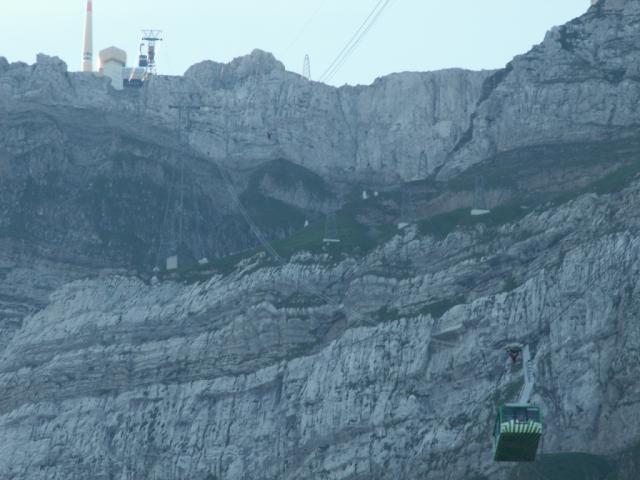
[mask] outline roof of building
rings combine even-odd
[[[125,51],[119,48],[113,46],[107,48],[100,51],[99,55],[100,61],[102,64],[106,63],[110,61],[115,61],[122,64],[123,66],[126,65],[127,55]]]

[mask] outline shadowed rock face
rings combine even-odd
[[[549,31],[543,43],[497,72],[449,71],[393,74],[367,86],[332,88],[290,73],[270,54],[258,51],[227,64],[203,61],[180,77],[155,77],[144,90],[113,91],[105,79],[71,72],[57,59],[40,55],[35,65],[0,62],[0,402],[0,479],[325,479],[512,479],[511,468],[491,463],[492,415],[497,404],[517,397],[522,371],[509,368],[502,347],[510,341],[530,344],[537,382],[533,400],[542,407],[546,418],[545,453],[585,452],[617,468],[619,480],[638,479],[637,453],[640,442],[639,214],[637,103],[640,0],[602,0],[579,19]],[[299,247],[281,264],[251,251],[194,280],[191,270],[152,282],[145,273],[162,257],[167,236],[178,225],[166,205],[176,205],[177,182],[184,181],[184,250],[216,257],[253,247],[257,242],[238,209],[239,201],[268,238],[282,237],[338,207],[351,214],[378,243],[356,251]],[[402,196],[393,184],[419,178],[421,222],[390,233]],[[492,214],[476,220],[468,216],[475,177],[484,173]],[[200,105],[179,127],[174,106]],[[381,188],[380,198],[354,201],[363,188]]]

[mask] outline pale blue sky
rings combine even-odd
[[[228,61],[257,47],[271,52],[291,70],[301,72],[305,52],[311,56],[312,76],[317,79],[339,52],[375,5],[376,0],[94,0],[94,51],[114,44],[128,51],[131,60],[137,49],[139,32],[143,28],[163,28],[165,40],[159,51],[159,72],[180,75],[192,64],[205,59]],[[368,84],[379,76],[398,71],[424,71],[452,67],[476,69],[501,67],[515,55],[524,52],[543,39],[546,31],[585,12],[590,0],[540,0],[527,2],[523,0],[393,0],[350,59],[335,76],[331,83]],[[58,56],[66,61],[72,71],[80,69],[85,0],[0,0],[0,56],[32,63],[38,51]]]

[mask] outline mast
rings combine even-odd
[[[83,72],[93,72],[93,35],[92,22],[93,4],[92,0],[87,0],[86,16],[86,20],[84,36],[84,43],[82,67]]]

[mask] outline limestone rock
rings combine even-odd
[[[117,479],[187,480],[513,479],[510,467],[491,463],[491,435],[496,404],[515,399],[523,372],[508,367],[503,345],[515,341],[531,345],[537,381],[533,399],[546,414],[545,453],[582,451],[622,462],[618,480],[637,480],[637,450],[640,443],[640,240],[640,181],[637,158],[640,0],[601,0],[578,19],[551,30],[543,42],[499,71],[473,72],[461,70],[391,74],[367,86],[329,87],[287,71],[270,53],[258,51],[227,64],[204,62],[190,68],[183,77],[154,76],[143,89],[116,92],[98,76],[69,72],[61,60],[40,55],[35,65],[0,60],[0,448],[0,478],[20,480]],[[283,238],[311,219],[307,233],[319,229],[318,218],[345,205],[349,215],[344,250],[336,253],[319,242],[296,249],[297,238],[275,245],[294,252],[283,260],[256,251],[257,238]],[[420,208],[430,216],[401,230],[392,229],[400,181],[419,180]],[[493,213],[478,219],[464,215],[473,195],[468,186],[481,167],[495,175],[489,198]],[[178,229],[184,232],[176,251],[191,253],[193,266],[169,273],[156,269]],[[359,231],[377,231],[376,243],[346,249]],[[194,107],[188,119],[175,113],[179,107]],[[361,190],[375,190],[380,195],[361,201]],[[197,266],[197,251],[215,260]],[[377,222],[359,220],[376,207]]]

